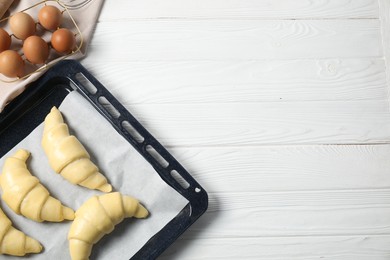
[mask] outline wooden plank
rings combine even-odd
[[[189,240],[193,235],[204,238],[245,237],[305,236],[341,236],[370,234],[381,235],[390,234],[390,190],[381,190],[330,191],[260,192],[245,192],[209,193],[210,201],[209,211],[199,220],[199,224],[192,228],[192,232],[182,235]]]
[[[240,19],[288,19],[329,18],[378,18],[378,3],[374,0],[356,0],[352,1],[346,0],[311,1],[301,0],[264,0],[260,1],[256,0],[201,0],[197,1],[181,0],[167,0],[162,2],[157,0],[133,1],[118,0],[108,4],[102,11],[99,20],[101,21],[121,19],[142,19],[155,18],[159,19],[163,18],[176,19],[180,18],[185,19],[191,18],[202,19],[225,19],[229,18]]]
[[[390,59],[390,52],[389,48],[390,44],[390,31],[389,33],[390,25],[390,16],[389,12],[390,8],[390,2],[386,0],[378,0],[379,8],[380,6],[379,13],[379,18],[381,23],[382,43],[384,50],[386,60]]]
[[[183,104],[179,106],[170,104],[156,105],[126,105],[127,109],[133,113],[147,129],[153,133],[157,139],[168,146],[184,146],[245,145],[286,144],[321,144],[388,143],[390,138],[390,126],[388,106],[388,101],[380,101],[336,102],[318,102],[244,103],[222,104]]]
[[[383,20],[379,21],[378,0],[331,0],[327,1],[283,0],[274,1],[236,0],[225,1],[221,0],[202,1],[170,0],[162,2],[147,0],[141,2],[119,1],[110,4],[110,12],[103,12],[87,57],[83,62],[175,156],[210,193],[210,209],[160,259],[226,259],[309,260],[322,258],[336,260],[389,260],[390,224],[388,218],[390,211],[389,145],[369,145],[283,146],[290,144],[388,143],[390,135],[388,93],[385,70],[387,61],[387,53],[382,44]]]
[[[390,166],[390,145],[325,145],[321,146],[271,146],[249,147],[218,147],[214,148],[206,147],[172,147],[168,149],[206,190],[218,193],[253,192],[261,192],[294,191],[299,190],[303,191],[347,189],[351,190],[360,189],[385,189],[390,187],[390,175],[388,170]]]
[[[116,62],[121,61],[172,61],[195,60],[238,60],[320,58],[341,58],[380,57],[384,55],[381,46],[380,24],[378,19],[350,20],[311,20],[261,21],[197,20],[121,21],[99,23],[96,29],[94,38],[90,45],[88,59],[92,61]]]
[[[390,85],[389,86],[390,80],[390,68],[389,70],[390,62],[390,12],[389,14],[390,8],[390,2],[386,0],[378,0],[378,1],[380,8],[380,13],[379,11],[381,24],[382,41],[382,45],[384,52],[384,57],[386,66],[385,70],[387,75],[387,84],[389,90]],[[389,101],[390,103],[390,95],[388,90],[386,97]]]
[[[353,100],[384,100],[387,96],[387,86],[384,59],[359,59],[290,60],[250,61],[203,61],[163,62],[112,62],[108,64],[104,62],[93,62],[87,58],[82,62],[104,85],[109,86],[114,95],[121,98],[122,102],[132,104],[170,103],[174,104],[203,103],[252,102],[316,101]]]
[[[390,250],[388,246],[390,242],[390,236],[373,236],[365,235],[363,236],[317,237],[303,237],[263,238],[253,237],[237,238],[203,239],[200,238],[188,240],[184,239],[180,239],[158,259],[168,259],[195,260],[204,259],[250,259],[257,260],[261,259],[268,260],[308,260],[319,259],[342,260],[388,260],[390,255]]]

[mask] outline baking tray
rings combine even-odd
[[[30,134],[36,127],[42,123],[52,107],[60,105],[67,95],[73,91],[77,91],[93,105],[95,109],[107,119],[116,131],[120,134],[147,160],[163,180],[189,201],[182,211],[148,241],[131,259],[155,259],[167,248],[187,229],[208,209],[208,194],[191,176],[185,169],[131,114],[110,92],[77,61],[71,60],[65,60],[58,63],[47,71],[40,79],[33,83],[20,95],[4,109],[0,116],[0,157],[2,157],[17,144]],[[126,121],[131,125],[130,129],[122,124]],[[179,176],[172,175],[172,172],[178,173]],[[101,102],[103,96],[106,102]],[[148,148],[153,147],[152,151]]]

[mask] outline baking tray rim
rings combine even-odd
[[[205,190],[187,171],[136,119],[93,75],[76,60],[64,60],[59,62],[51,68],[36,81],[30,84],[25,91],[6,107],[0,115],[0,140],[6,140],[6,145],[2,145],[0,152],[0,158],[2,157],[42,122],[45,115],[53,105],[59,105],[70,92],[77,91],[102,115],[107,119],[116,131],[120,134],[146,159],[165,182],[188,200],[188,204],[184,207],[182,211],[148,241],[131,259],[155,259],[164,251],[202,215],[206,212],[208,205],[208,196]],[[29,120],[27,129],[20,129],[23,133],[15,135],[10,132],[15,124],[23,125],[24,118]],[[144,141],[140,142],[136,137],[122,126],[124,121],[129,122],[134,130],[143,137]],[[169,165],[164,165],[146,149],[151,146]],[[174,169],[189,187],[184,187],[171,173]],[[114,108],[115,114],[98,100],[103,96],[109,103],[110,109]],[[45,108],[40,112],[41,116],[30,116],[45,103]],[[47,97],[57,93],[56,99],[48,101]],[[95,88],[91,92],[91,86]],[[118,117],[116,113],[120,112]]]

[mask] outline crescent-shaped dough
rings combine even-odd
[[[46,117],[44,123],[44,129],[42,141],[42,146],[49,160],[49,164],[56,173],[60,173],[65,179],[72,183],[91,189],[96,189],[105,192],[112,192],[112,186],[108,183],[106,178],[99,171],[98,167],[90,160],[90,156],[86,149],[76,137],[69,134],[68,126],[64,122],[61,112],[54,106]]]
[[[23,256],[30,253],[39,253],[42,251],[42,247],[40,243],[36,240],[26,235],[22,232],[13,227],[11,221],[0,208],[0,254],[5,254],[17,256]]]
[[[70,220],[74,220],[74,211],[70,208],[63,206],[60,201],[52,197],[44,186],[40,183],[39,179],[31,175],[31,174],[27,167],[26,162],[30,154],[27,150],[19,149],[13,156],[6,159],[4,164],[2,173],[0,176],[0,186],[3,191],[2,198],[11,209],[17,214],[21,215],[38,222],[47,221],[56,222],[60,222],[65,219]]]
[[[75,213],[76,216],[72,224],[68,235],[70,251],[72,260],[88,260],[92,250],[92,246],[96,243],[106,234],[108,234],[113,231],[114,227],[124,219],[130,217],[143,218],[147,217],[149,213],[135,198],[129,196],[123,195],[118,192],[114,192],[98,196],[94,196],[87,200]]]

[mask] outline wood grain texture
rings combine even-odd
[[[388,170],[390,166],[390,145],[323,145],[319,146],[287,146],[231,147],[200,148],[191,147],[169,148],[169,150],[200,183],[207,190],[217,194],[221,193],[225,195],[229,193],[248,192],[318,191],[342,190],[357,190],[361,189],[367,191],[378,189],[386,189],[390,187],[390,175]]]
[[[209,21],[178,20],[105,22],[97,25],[93,41],[90,46],[88,60],[93,61],[117,62],[122,61],[168,61],[203,60],[247,60],[270,59],[297,59],[380,57],[384,54],[381,46],[380,23],[377,19],[353,20],[338,20],[246,21],[213,20]]]
[[[299,260],[329,259],[334,260],[390,260],[390,159],[389,50],[390,2],[386,0],[204,0],[130,1],[120,0],[105,4],[86,58],[82,62],[177,159],[209,193],[209,210],[172,246],[158,259],[226,259]]]
[[[390,242],[390,236],[351,236],[309,237],[289,237],[259,238],[255,237],[212,239],[202,239],[195,236],[191,240],[179,239],[160,259],[181,259],[185,260],[214,259],[245,259],[256,260],[260,259],[273,260],[308,260],[319,259],[342,260],[388,260],[390,256],[390,250],[388,246]]]
[[[322,144],[387,143],[390,139],[390,127],[388,102],[384,101],[336,102],[318,102],[314,103],[308,102],[253,103],[221,104],[181,104],[179,110],[177,105],[172,104],[152,105],[126,105],[136,118],[164,144],[168,146],[210,146],[243,145],[247,146],[273,144]]]
[[[387,85],[384,60],[364,58],[360,59],[328,59],[248,61],[194,61],[172,62],[112,62],[108,64],[104,62],[94,62],[87,58],[83,63],[94,75],[98,75],[100,81],[109,86],[113,94],[126,104],[164,104],[213,103],[310,101],[332,101],[385,100],[387,95]]]
[[[378,3],[374,0],[328,0],[324,1],[292,0],[232,0],[228,1],[222,0],[200,0],[196,1],[184,0],[167,0],[162,2],[157,0],[133,1],[117,0],[109,3],[109,7],[104,9],[99,19],[102,21],[122,19],[176,19],[180,18],[185,19],[225,19],[229,18],[242,19],[288,19],[333,18],[378,18]]]
[[[390,75],[390,68],[389,70],[390,62],[390,13],[389,15],[390,7],[390,2],[386,0],[378,0],[378,1],[380,8],[380,12],[379,12],[381,24],[382,42],[382,44],[384,52],[384,58],[386,66],[386,69],[385,69],[387,77],[388,87],[388,92],[386,96],[390,103],[390,93],[389,89]]]
[[[325,191],[265,193],[260,192],[218,193],[210,193],[210,209],[202,218],[198,220],[199,224],[191,229],[191,233],[183,234],[183,238],[189,239],[194,235],[200,235],[204,238],[209,239],[213,238],[220,239],[231,237],[271,237],[304,236],[336,236],[359,235],[385,235],[390,233],[390,190],[369,191],[364,189],[357,191]]]

